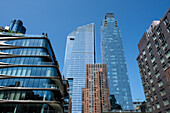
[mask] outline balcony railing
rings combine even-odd
[[[31,35],[29,34],[14,33],[10,33],[4,32],[0,32],[0,35],[10,35],[15,36],[28,37],[46,37],[43,35],[36,35],[32,34]]]

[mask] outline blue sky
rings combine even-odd
[[[0,0],[0,6],[1,10],[0,19],[0,26],[5,26],[9,24],[12,19],[19,19],[23,21],[24,25],[27,29],[27,34],[40,34],[43,32],[48,33],[49,39],[51,40],[53,48],[60,66],[60,70],[62,70],[64,61],[65,48],[67,35],[75,29],[80,26],[91,23],[95,23],[96,48],[97,54],[97,62],[101,64],[100,35],[100,28],[101,22],[105,15],[105,13],[114,12],[116,18],[118,22],[118,26],[120,27],[122,33],[122,37],[127,65],[130,82],[133,100],[136,101],[136,98],[141,98],[139,99],[144,100],[144,96],[142,84],[140,79],[139,70],[137,65],[136,58],[138,55],[138,50],[137,45],[143,34],[149,27],[153,20],[158,20],[163,17],[166,12],[170,6],[170,0],[26,0]]]

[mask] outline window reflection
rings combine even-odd
[[[52,67],[12,67],[8,68],[0,68],[0,74],[12,76],[55,76],[59,75],[56,73],[58,72],[56,68]]]
[[[42,48],[20,48],[16,49],[12,49],[0,50],[0,52],[2,52],[8,54],[22,55],[48,55],[46,50]]]
[[[4,43],[16,46],[26,46],[29,47],[27,46],[36,47],[43,47],[47,48],[51,57],[53,58],[53,54],[48,41],[45,39],[18,39],[14,40],[3,40],[7,42]],[[35,51],[32,51],[32,54],[35,54]],[[30,50],[29,53],[31,52]]]
[[[49,79],[45,79],[29,78],[12,78],[8,79],[0,79],[0,86],[4,86],[5,88],[5,86],[10,87],[23,87],[38,88],[54,88],[59,89],[59,86],[57,85],[56,84],[53,80]]]
[[[0,99],[3,100],[1,99],[6,100],[38,100],[49,101],[53,101],[54,99],[54,93],[52,91],[38,90],[32,90],[28,91],[30,90],[26,90],[24,91],[1,91],[0,94]]]

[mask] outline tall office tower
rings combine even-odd
[[[124,55],[124,51],[122,42],[121,37],[121,33],[116,20],[113,13],[107,13],[104,20],[102,21],[101,30],[101,44],[102,62],[105,64],[107,64],[108,71],[109,87],[111,97],[113,95],[114,95],[117,101],[117,104],[121,105],[121,106],[123,110],[132,110],[133,108],[133,106],[131,94],[129,79],[128,77],[126,63]]]
[[[20,20],[14,20],[16,19],[12,20],[9,27],[10,27],[10,31],[13,31],[15,33],[19,32],[20,33],[25,34],[26,30],[27,29],[23,26],[23,22]]]
[[[86,64],[86,84],[85,88],[82,88],[82,113],[100,113],[104,112],[109,111],[111,110],[110,103],[110,98],[108,82],[107,65],[105,64]]]
[[[13,35],[5,33],[5,34],[1,33],[0,36],[0,112],[3,113],[50,113],[64,113],[63,105],[64,107],[64,98],[68,96],[67,88],[63,88],[69,85],[65,84],[61,76],[58,63],[57,62],[49,40],[47,37],[41,36],[37,37],[31,36],[27,37],[18,35],[17,34]]]
[[[72,98],[72,112],[75,113],[80,113],[81,111],[81,88],[84,88],[85,86],[85,80],[86,64],[93,63],[95,62],[95,42],[94,27],[94,23],[90,24],[79,27],[74,31],[67,36],[67,41],[66,45],[65,56],[63,72],[62,74],[67,78],[72,78],[73,89],[72,87],[72,95],[70,95]]]
[[[146,33],[145,32],[143,36],[138,44],[139,54],[137,58],[139,68],[142,81],[144,89],[145,96],[147,101],[147,107],[150,112],[155,113],[170,113],[170,84],[167,83],[170,81],[170,73],[169,75],[170,69],[170,9],[169,9],[163,18],[158,21],[153,21]]]

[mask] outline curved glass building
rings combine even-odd
[[[12,32],[16,33],[18,32],[24,34],[26,33],[26,29],[23,25],[23,22],[22,21],[17,19],[18,20],[15,19],[13,20],[12,20],[9,27],[10,27],[10,31],[14,31]]]
[[[70,90],[71,88],[70,97],[72,97],[72,112],[75,113],[81,113],[81,89],[85,87],[85,83],[86,77],[85,79],[86,69],[86,64],[93,64],[95,61],[95,42],[94,27],[94,23],[90,24],[79,27],[67,36],[67,41],[66,45],[65,56],[63,72],[64,76],[69,79],[69,80],[71,85]],[[70,78],[72,79],[70,81],[69,77]]]
[[[111,97],[113,95],[114,95],[117,101],[117,104],[120,104],[123,110],[132,110],[133,108],[133,106],[131,94],[129,79],[128,77],[126,63],[124,55],[124,51],[122,42],[121,37],[121,33],[119,28],[117,24],[117,20],[114,18],[114,14],[112,13],[107,13],[104,20],[102,21],[101,30],[101,44],[102,62],[105,64],[107,64],[108,71],[109,89]]]
[[[5,35],[1,34],[0,37],[0,112],[3,113],[11,112],[14,113],[62,113],[64,112],[63,108],[64,100],[63,96],[66,95],[64,89],[62,78],[59,70],[59,66],[55,58],[50,42],[48,38],[43,36],[37,37],[26,37],[22,36]]]

